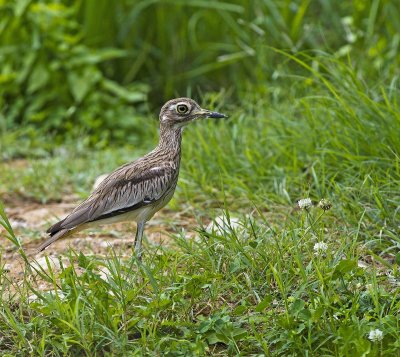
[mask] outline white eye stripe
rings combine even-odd
[[[190,110],[190,104],[186,102],[180,102],[175,104],[177,105],[175,106],[179,107],[180,105],[184,105],[184,106],[189,108]]]

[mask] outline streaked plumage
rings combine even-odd
[[[194,100],[187,98],[179,98],[168,101],[162,108],[160,114],[160,138],[158,146],[152,151],[143,157],[122,166],[117,169],[104,179],[88,198],[75,208],[67,217],[50,227],[47,232],[51,236],[38,248],[40,252],[56,240],[93,226],[124,221],[135,220],[138,224],[135,242],[136,253],[140,258],[141,252],[141,239],[145,223],[159,210],[169,202],[173,195],[178,179],[181,153],[182,128],[190,122],[202,117],[222,118],[226,115],[202,109]]]

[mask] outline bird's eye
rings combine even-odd
[[[188,113],[189,109],[187,105],[183,104],[178,104],[176,108],[178,114],[184,114]]]

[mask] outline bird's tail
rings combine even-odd
[[[38,248],[38,252],[40,252],[42,251],[50,245],[57,240],[62,237],[66,237],[73,233],[74,230],[72,229],[62,229],[52,235],[41,244]]]

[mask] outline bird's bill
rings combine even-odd
[[[227,118],[228,116],[224,114],[216,112],[209,112],[211,113],[207,114],[207,117],[210,118]]]
[[[227,118],[228,116],[224,114],[204,109],[202,109],[195,114],[200,115],[205,117],[208,118]]]

